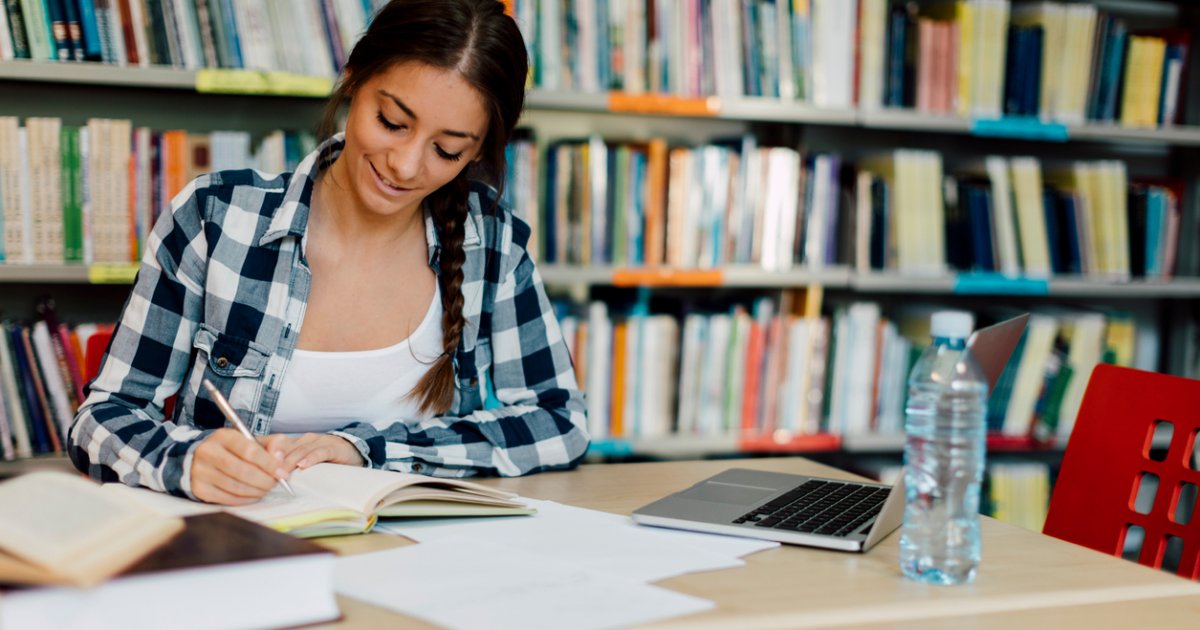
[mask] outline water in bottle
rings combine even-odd
[[[900,562],[902,573],[910,579],[940,585],[966,584],[974,580],[981,554],[979,526],[980,490],[984,468],[987,382],[980,368],[965,347],[973,325],[973,316],[968,312],[944,311],[933,314],[931,325],[933,344],[923,353],[910,374],[905,423],[906,432],[905,459],[906,502],[900,542]]]

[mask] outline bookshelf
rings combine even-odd
[[[1032,156],[1046,164],[1090,160],[1122,161],[1131,179],[1168,174],[1184,183],[1179,234],[1196,236],[1200,219],[1200,62],[1200,41],[1192,41],[1181,90],[1185,100],[1177,123],[1141,129],[1108,122],[951,111],[936,112],[886,106],[886,101],[837,103],[813,96],[797,99],[750,95],[717,79],[709,94],[673,85],[671,95],[650,89],[637,94],[597,83],[587,90],[543,76],[551,64],[540,49],[544,32],[531,41],[535,71],[523,120],[540,158],[536,200],[543,213],[548,204],[544,160],[555,142],[594,138],[603,143],[643,142],[662,137],[671,148],[729,145],[729,139],[753,138],[759,147],[801,147],[801,161],[815,155],[839,154],[843,165],[855,165],[880,152],[909,149],[938,153],[946,175],[965,162],[990,156]],[[615,315],[640,302],[653,312],[682,316],[690,308],[750,307],[756,298],[769,297],[780,307],[786,293],[820,291],[820,315],[828,317],[853,302],[874,301],[885,313],[911,304],[964,306],[985,311],[1005,307],[1124,311],[1155,329],[1160,349],[1154,368],[1186,374],[1198,364],[1196,307],[1200,301],[1200,253],[1181,235],[1176,272],[1171,278],[1109,280],[1092,276],[1018,274],[1009,276],[944,269],[930,275],[864,267],[845,255],[813,266],[800,255],[782,270],[751,262],[723,263],[708,268],[627,265],[606,261],[569,262],[545,259],[538,267],[550,291],[579,307],[590,300],[607,303]],[[202,133],[225,129],[245,131],[257,139],[277,128],[308,130],[317,119],[332,78],[270,68],[262,70],[121,66],[103,63],[0,59],[0,116],[51,116],[79,126],[92,116],[133,119],[137,125]],[[640,436],[598,439],[592,451],[602,457],[690,457],[736,453],[788,452],[850,457],[899,451],[901,443],[894,434],[742,436],[735,430],[729,434]],[[20,318],[31,317],[36,296],[53,293],[71,320],[116,316],[132,278],[128,270],[80,265],[0,265],[0,314]],[[1137,2],[1102,0],[1086,3],[1125,19],[1133,30],[1171,23],[1200,27],[1200,10],[1184,1]],[[1054,459],[1064,446],[996,439],[989,449]],[[544,19],[539,2],[515,1],[518,17]],[[553,63],[578,65],[589,56],[572,53]],[[728,10],[739,2],[712,0],[712,6]],[[802,3],[816,10],[833,2]]]

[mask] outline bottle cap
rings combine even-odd
[[[964,311],[938,311],[931,316],[931,335],[936,338],[959,339],[967,339],[973,331],[974,325],[974,317],[972,313]]]

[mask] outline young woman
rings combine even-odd
[[[497,203],[505,165],[504,148],[521,112],[528,61],[518,28],[497,0],[395,0],[380,10],[353,51],[326,111],[321,146],[292,172],[270,178],[250,170],[202,175],[183,190],[152,232],[138,276],[97,376],[71,430],[70,456],[76,466],[98,480],[123,482],[215,503],[253,503],[296,469],[326,461],[442,476],[517,475],[575,465],[587,448],[585,408],[559,328],[527,248],[530,229]],[[201,383],[212,381],[259,439],[258,445],[230,428]],[[349,103],[344,134],[330,134],[335,119]],[[164,419],[163,402],[177,395],[173,417]]]

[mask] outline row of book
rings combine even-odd
[[[928,309],[910,309],[893,317],[884,316],[878,303],[858,302],[835,308],[831,316],[821,316],[810,299],[787,291],[780,301],[767,296],[723,310],[698,308],[681,313],[651,313],[643,301],[623,310],[595,300],[582,308],[564,307],[561,328],[574,357],[578,380],[588,393],[589,430],[595,439],[732,436],[750,438],[828,434],[850,436],[902,434],[908,373],[928,341]],[[1153,339],[1137,340],[1138,328],[1132,316],[1120,313],[1066,311],[1037,313],[989,398],[988,425],[992,434],[1066,443],[1093,366],[1101,361],[1155,369],[1158,354]]]
[[[1167,179],[1130,179],[1122,161],[1075,161],[1043,165],[1039,158],[990,156],[956,163],[954,172],[947,173],[940,152],[899,149],[850,163],[833,153],[804,153],[792,148],[759,146],[754,136],[697,146],[671,146],[661,137],[645,142],[606,141],[600,137],[552,142],[542,152],[527,139],[510,146],[510,171],[505,193],[511,206],[535,227],[542,261],[558,264],[714,268],[730,264],[753,264],[769,270],[844,264],[861,271],[892,270],[914,275],[937,275],[951,271],[999,272],[1009,276],[1047,277],[1058,274],[1119,281],[1135,277],[1167,280],[1175,271],[1182,214],[1183,182]]]
[[[293,168],[316,143],[310,134],[276,131],[265,136],[251,154],[251,137],[247,132],[226,131],[198,134],[180,130],[157,131],[120,119],[91,119],[83,126],[64,125],[60,118],[28,117],[23,127],[17,118],[0,115],[0,263],[49,264],[76,263],[126,263],[138,261],[143,241],[157,216],[192,178],[209,171],[251,167],[267,172],[280,172]]]
[[[383,4],[383,0],[114,0],[6,0],[0,7],[0,59],[24,59],[70,61],[91,61],[134,66],[158,65],[185,68],[243,68],[332,77],[340,70],[376,8]]]
[[[0,322],[0,455],[6,460],[44,454],[62,454],[67,443],[69,429],[77,408],[84,401],[85,369],[84,349],[90,336],[107,329],[108,325],[86,324],[70,326],[58,321],[49,302],[43,302],[39,307],[39,318],[33,323]]]
[[[1191,34],[1181,29],[1132,30],[1128,19],[1083,3],[1035,2],[1010,5],[1009,0],[957,0],[919,3],[908,0],[706,0],[690,2],[615,0],[603,3],[515,0],[514,10],[534,60],[533,85],[549,90],[650,92],[684,96],[763,97],[802,101],[825,107],[903,107],[925,112],[987,118],[1016,114],[1076,124],[1090,118],[1139,128],[1181,123],[1181,94]]]

